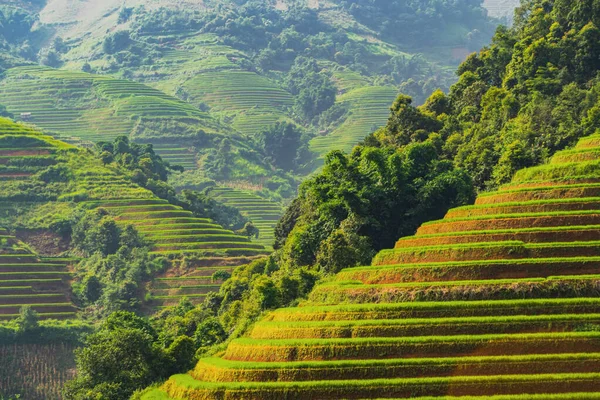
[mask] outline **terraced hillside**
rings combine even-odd
[[[157,153],[164,155],[166,160],[189,169],[197,168],[195,151],[191,150],[190,132],[201,132],[208,134],[223,132],[222,127],[207,113],[162,92],[139,83],[86,73],[57,70],[35,66],[12,68],[0,82],[0,100],[17,119],[35,125],[72,143],[110,141],[119,136],[125,135],[141,142],[149,142],[157,145]],[[160,127],[169,123],[171,136],[164,136],[165,129]]]
[[[4,229],[0,228],[0,319],[9,319],[19,315],[20,308],[26,305],[30,306],[39,313],[41,318],[70,318],[75,316],[76,310],[69,298],[70,288],[69,282],[71,275],[67,267],[71,260],[63,259],[42,258],[26,249],[22,243]]]
[[[239,265],[253,257],[268,254],[264,247],[232,232],[208,219],[195,217],[192,213],[158,198],[151,192],[133,183],[127,174],[114,163],[106,165],[88,152],[63,143],[23,125],[13,123],[6,119],[0,119],[0,226],[18,230],[48,230],[54,222],[60,222],[60,218],[69,218],[78,207],[89,209],[101,207],[116,218],[117,224],[134,226],[152,245],[152,254],[177,260],[185,256],[194,258],[198,267],[211,267],[193,272],[191,276],[212,274],[219,265],[232,266]],[[29,261],[9,255],[6,259],[6,272],[1,272],[12,279],[17,275],[12,268],[21,268],[12,264],[25,263],[23,267],[36,271],[29,279],[40,279],[46,276],[57,279],[61,274],[68,276],[61,261],[52,262],[31,256]],[[170,304],[184,295],[201,299],[206,293],[207,287],[183,287],[191,278],[186,276],[179,286],[171,285],[167,291],[151,291],[152,303],[158,305]],[[22,282],[23,297],[33,289],[26,288],[26,282]],[[56,296],[54,303],[65,303],[65,298]],[[173,272],[168,272],[169,277],[178,278]],[[53,312],[67,312],[62,308]],[[9,314],[15,314],[12,307]]]
[[[394,249],[383,251],[374,258],[372,266],[347,269],[314,290],[307,301],[299,307],[274,311],[252,328],[247,337],[232,341],[220,358],[203,358],[194,370],[185,375],[172,376],[160,389],[146,394],[145,399],[311,399],[417,398],[430,400],[443,398],[486,399],[600,399],[600,297],[600,134],[582,139],[574,150],[558,152],[549,164],[520,171],[509,185],[478,197],[475,205],[453,209],[441,220],[424,224],[414,236],[400,239]]]
[[[46,131],[75,136],[95,142],[103,140],[111,140],[120,135],[130,136],[138,118],[160,119],[169,117],[174,118],[191,118],[208,133],[218,131],[218,125],[206,114],[159,91],[138,83],[79,72],[65,71],[33,66],[15,68],[8,71],[5,79],[0,82],[0,102],[7,106],[8,110],[22,120],[35,124]]]
[[[271,249],[275,240],[275,236],[274,231],[277,223],[283,214],[283,205],[263,198],[251,192],[222,187],[212,189],[210,193],[215,199],[225,204],[236,208],[254,224],[259,230],[259,238],[255,241]]]
[[[368,134],[385,125],[389,115],[389,105],[392,104],[398,93],[394,87],[374,86],[365,86],[350,90],[337,98],[337,103],[347,107],[349,115],[341,125],[333,131],[324,136],[320,136],[311,140],[310,149],[322,159],[327,153],[333,150],[341,150],[349,153],[353,147],[364,139]]]
[[[187,102],[191,104],[205,104],[209,106],[212,113],[226,120],[235,130],[244,134],[255,135],[278,121],[290,120],[289,110],[293,104],[293,96],[275,82],[254,72],[244,70],[232,60],[242,60],[247,58],[246,54],[229,46],[220,44],[217,37],[211,34],[200,34],[188,32],[177,32],[162,38],[162,56],[150,71],[140,71],[140,79],[148,84],[169,94],[175,95],[184,93]],[[152,79],[157,70],[165,77],[159,81]]]

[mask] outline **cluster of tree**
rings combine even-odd
[[[73,293],[79,305],[85,308],[87,314],[98,318],[119,310],[139,310],[143,299],[142,284],[158,272],[163,271],[167,266],[167,261],[163,258],[149,256],[147,245],[132,225],[121,227],[103,208],[86,211],[81,210],[74,215],[72,226],[71,245],[76,252],[85,257],[75,268],[76,276],[73,285]]]
[[[307,162],[311,160],[311,154],[308,148],[308,143],[311,137],[309,133],[295,124],[287,122],[280,122],[259,133],[256,138],[259,148],[263,150],[265,154],[275,166],[286,171],[297,171],[303,167]]]
[[[129,141],[128,137],[124,136],[119,136],[112,142],[98,142],[96,145],[96,150],[105,165],[115,161],[124,168],[133,171],[134,175],[133,180],[137,183],[143,186],[150,180],[156,180],[167,181],[169,174],[173,171],[183,172],[183,168],[179,166],[172,166],[155,153],[151,144],[138,144]]]
[[[209,294],[204,304],[196,307],[184,298],[178,306],[166,309],[147,319],[128,312],[115,312],[107,318],[97,332],[87,338],[84,348],[77,352],[77,378],[66,385],[64,396],[68,400],[81,400],[93,398],[104,398],[118,400],[126,400],[136,391],[163,380],[175,373],[182,373],[192,368],[198,358],[212,353],[229,338],[240,335],[263,311],[296,303],[297,299],[308,294],[320,277],[319,273],[308,268],[298,268],[292,271],[282,269],[273,257],[238,268],[218,293]]]
[[[427,1],[415,0],[345,0],[340,3],[348,11],[360,22],[380,32],[383,36],[396,42],[411,46],[429,46],[443,43],[447,45],[467,45],[473,49],[477,49],[487,42],[493,33],[495,26],[489,18],[481,0],[431,0]],[[459,25],[465,27],[468,34],[453,34],[452,30]]]
[[[368,138],[370,144],[378,146],[390,145],[405,146],[414,142],[433,141],[441,150],[442,157],[465,169],[473,178],[478,188],[489,188],[508,182],[516,170],[541,163],[555,152],[575,143],[579,137],[593,133],[600,127],[598,116],[600,53],[599,41],[600,35],[600,0],[575,1],[571,0],[533,0],[524,2],[517,12],[514,28],[499,28],[490,46],[469,57],[458,69],[459,79],[448,95],[435,91],[422,107],[413,107],[409,98],[400,99],[394,107],[394,115],[387,127]]]
[[[89,334],[93,332],[93,325],[82,321],[70,320],[65,321],[51,320],[40,320],[39,314],[32,309],[31,306],[24,306],[20,308],[19,316],[10,320],[0,322],[0,342],[4,345],[15,343],[22,344],[44,344],[67,343],[80,345],[85,337]]]
[[[39,37],[32,33],[34,26],[38,20],[38,15],[18,7],[6,5],[0,5],[0,49],[13,55],[32,60],[36,59],[38,49],[36,47]]]
[[[285,83],[289,90],[295,97],[294,112],[303,117],[306,121],[313,122],[320,115],[329,109],[334,105],[336,98],[337,90],[330,78],[326,73],[322,72],[315,59],[303,57],[297,57],[285,80]]]
[[[451,162],[442,159],[440,150],[432,140],[400,148],[393,146],[374,147],[366,145],[356,147],[350,156],[336,151],[327,155],[323,171],[301,184],[299,197],[292,203],[276,229],[276,247],[281,249],[281,259],[292,267],[317,265],[324,273],[336,273],[340,268],[369,263],[375,251],[385,248],[390,248],[399,237],[412,234],[421,223],[428,220],[442,217],[449,208],[468,203],[474,199],[475,194],[471,179],[465,172],[454,167]]]
[[[166,378],[172,374],[185,371],[194,365],[195,357],[195,345],[194,340],[183,334],[172,339],[156,329],[148,320],[127,312],[116,312],[109,316],[95,332],[86,338],[84,347],[76,351],[77,377],[65,385],[64,398],[68,400],[100,399],[127,400],[134,391]]]
[[[0,117],[13,119],[14,117],[14,115],[7,110],[6,106],[0,104]]]

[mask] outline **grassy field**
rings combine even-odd
[[[216,132],[219,128],[217,123],[209,115],[159,91],[138,83],[79,72],[63,71],[40,67],[20,67],[8,71],[5,79],[0,82],[0,100],[13,114],[50,132],[59,134],[63,137],[75,137],[90,141],[111,140],[120,135],[130,136],[133,132],[135,118],[143,117],[152,119],[169,118],[191,118],[207,132]],[[22,116],[22,113],[32,113],[29,117]]]
[[[27,304],[39,313],[40,318],[66,319],[75,317],[76,309],[70,301],[70,286],[71,274],[68,270],[69,262],[48,259],[44,259],[26,250],[21,250],[24,244],[12,236],[4,235],[0,243],[0,319],[11,319],[18,315],[21,307]]]

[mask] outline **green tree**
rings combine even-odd
[[[14,117],[14,115],[7,110],[6,106],[0,104],[0,117],[10,118],[13,119]]]
[[[200,348],[207,347],[218,344],[224,341],[227,337],[227,335],[219,320],[213,317],[214,318],[209,318],[199,324],[194,334],[194,339],[196,346]]]
[[[37,332],[39,328],[39,317],[38,313],[33,310],[30,306],[24,306],[20,308],[19,316],[16,320],[17,329],[18,333],[23,334],[31,334]]]
[[[258,228],[251,222],[247,222],[244,227],[244,228],[241,229],[236,231],[236,234],[248,237],[249,239],[252,238],[258,239],[259,237],[260,232]]]
[[[87,338],[85,347],[76,351],[76,358],[78,375],[76,379],[66,384],[64,394],[66,400],[80,400],[89,399],[88,395],[89,391],[96,392],[100,398],[119,400],[127,400],[135,390],[148,386],[159,378],[161,367],[159,363],[163,357],[158,349],[154,344],[151,336],[138,329],[103,329]]]
[[[276,124],[259,133],[257,139],[259,145],[276,166],[287,171],[292,171],[296,170],[309,160],[308,145],[309,135],[296,125],[292,123],[284,122],[277,122]]]

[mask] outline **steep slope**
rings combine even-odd
[[[389,104],[393,103],[398,93],[397,89],[387,86],[354,86],[347,87],[348,83],[342,74],[336,82],[341,94],[337,99],[336,104],[340,105],[348,110],[348,116],[343,123],[332,131],[316,137],[310,141],[310,148],[321,160],[329,151],[340,150],[349,153],[355,145],[364,139],[365,133],[374,131],[385,124],[389,115]]]
[[[139,143],[152,143],[157,145],[156,150],[159,155],[164,155],[165,159],[189,169],[197,168],[198,158],[211,153],[230,158],[229,173],[233,175],[244,174],[248,179],[273,175],[271,167],[256,155],[256,150],[241,136],[224,127],[208,113],[157,90],[136,82],[116,79],[105,76],[51,69],[46,67],[29,66],[13,68],[7,71],[4,79],[0,81],[0,101],[17,119],[37,126],[75,145],[86,145],[100,141],[110,141],[118,136],[124,135]],[[223,139],[229,140],[229,148],[226,154],[219,153],[218,148]]]
[[[213,399],[218,398],[285,399],[446,398],[441,396],[470,396],[474,399],[597,399],[600,382],[599,286],[600,194],[600,135],[583,138],[575,149],[558,152],[547,165],[521,170],[509,185],[478,197],[475,205],[452,209],[443,220],[424,224],[413,237],[401,238],[393,250],[385,250],[376,256],[371,267],[349,268],[315,289],[307,301],[299,307],[274,311],[253,327],[248,337],[232,341],[220,358],[202,359],[190,374],[173,376],[161,389],[146,394],[145,399]]]
[[[0,119],[0,228],[26,232],[53,231],[65,221],[69,221],[78,208],[88,209],[101,208],[113,216],[120,226],[132,225],[152,244],[151,254],[177,260],[185,256],[194,258],[199,269],[190,276],[203,275],[209,273],[201,266],[240,265],[250,258],[268,253],[262,245],[250,242],[247,238],[239,236],[206,218],[197,218],[192,213],[158,198],[150,191],[131,182],[130,176],[114,163],[105,165],[88,151],[74,147],[23,125],[16,124],[6,119]],[[43,274],[56,279],[60,275],[68,277],[64,260],[41,260],[32,255],[15,257],[9,253],[0,268],[5,267],[6,279],[41,279]],[[152,304],[161,305],[177,300],[185,294],[201,300],[207,288],[197,287],[179,291],[176,289],[167,293],[151,293]],[[37,272],[27,276],[17,276],[13,268],[30,268]],[[169,277],[176,277],[178,273],[168,272]],[[64,297],[53,302],[60,303],[65,301]],[[30,298],[35,303],[43,303]]]

